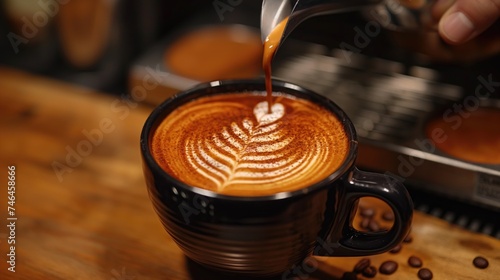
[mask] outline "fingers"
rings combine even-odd
[[[500,0],[455,0],[449,9],[443,15],[439,23],[439,32],[445,41],[452,44],[461,44],[473,38],[484,31],[496,21],[500,16]],[[449,4],[448,0],[439,0],[437,4],[438,8],[434,8],[433,12],[439,12],[439,2],[443,5]]]

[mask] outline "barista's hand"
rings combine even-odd
[[[475,37],[480,34],[493,24],[500,16],[500,0],[437,0],[433,12],[433,16],[436,18],[440,18],[439,23],[439,32],[444,40],[451,44],[461,44]]]

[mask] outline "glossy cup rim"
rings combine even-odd
[[[171,185],[193,193],[208,197],[232,201],[265,201],[285,199],[299,196],[325,188],[348,172],[354,164],[357,156],[358,144],[356,132],[352,122],[344,111],[336,104],[332,100],[313,91],[292,83],[276,79],[272,79],[273,91],[277,92],[281,92],[302,98],[308,99],[324,107],[338,117],[342,124],[349,141],[349,150],[341,166],[331,174],[320,181],[307,187],[297,190],[284,192],[280,192],[275,194],[262,196],[238,196],[221,194],[216,192],[189,185],[171,176],[165,171],[160,166],[154,158],[151,151],[151,140],[153,132],[165,117],[178,106],[194,99],[193,97],[234,92],[265,91],[265,83],[264,79],[232,79],[230,80],[220,80],[202,83],[168,98],[153,109],[143,126],[140,137],[140,147],[143,161],[155,176],[159,176]]]

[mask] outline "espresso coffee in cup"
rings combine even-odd
[[[265,92],[236,92],[198,98],[179,106],[164,119],[153,136],[152,149],[153,156],[165,171],[180,181],[190,185],[223,194],[242,196],[260,196],[302,189],[320,181],[336,171],[345,160],[349,147],[348,138],[341,122],[335,115],[323,107],[308,100],[285,94],[275,95],[271,113],[269,112]]]
[[[411,198],[402,183],[388,175],[361,171],[354,165],[357,153],[357,140],[353,124],[337,105],[325,97],[291,83],[273,80],[273,105],[269,112],[265,80],[232,80],[204,83],[171,97],[156,108],[145,123],[141,136],[141,146],[144,174],[152,203],[165,229],[188,258],[204,266],[226,273],[256,277],[282,274],[281,279],[294,279],[293,271],[312,255],[325,256],[365,256],[388,251],[400,243],[409,232],[413,209]],[[352,224],[358,200],[367,196],[376,197],[386,202],[395,214],[392,229],[380,232],[360,232]]]

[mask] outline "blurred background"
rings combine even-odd
[[[196,15],[204,11],[203,16],[216,25],[229,22],[235,3],[240,11],[251,12],[247,6],[260,8],[258,1],[209,1],[194,0],[174,1],[146,0],[22,0],[0,0],[0,32],[2,36],[0,42],[0,64],[47,76],[111,93],[118,93],[127,91],[129,70],[138,59],[164,38],[191,24],[190,22],[199,19]],[[251,17],[256,24],[259,20],[259,11],[257,9]]]
[[[215,0],[207,1],[195,0],[173,1],[149,0],[0,0],[0,64],[47,76],[111,93],[123,93],[129,91],[141,76],[140,66],[149,67],[165,73],[176,75],[165,88],[176,90],[183,89],[199,81],[224,78],[252,77],[260,74],[260,58],[256,49],[258,44],[261,1],[249,0]],[[448,46],[439,39],[436,33],[421,32],[407,33],[395,33],[383,29],[370,33],[366,19],[357,12],[311,18],[300,26],[285,43],[286,48],[280,52],[276,60],[279,69],[281,61],[308,53],[331,54],[331,50],[340,48],[360,54],[397,61],[403,64],[404,70],[389,69],[428,78],[439,78],[443,81],[457,84],[469,80],[474,80],[473,76],[494,71],[500,49],[498,27],[490,32],[496,40],[477,40],[463,46]],[[227,26],[226,30],[203,32],[204,27]],[[350,64],[352,59],[342,51],[339,55]],[[274,75],[290,79],[283,72],[275,71]],[[415,66],[424,66],[441,72],[428,71]],[[206,68],[203,73],[189,73],[203,70],[199,68]],[[464,65],[468,68],[467,72],[462,71]],[[152,102],[163,99],[161,95]]]

